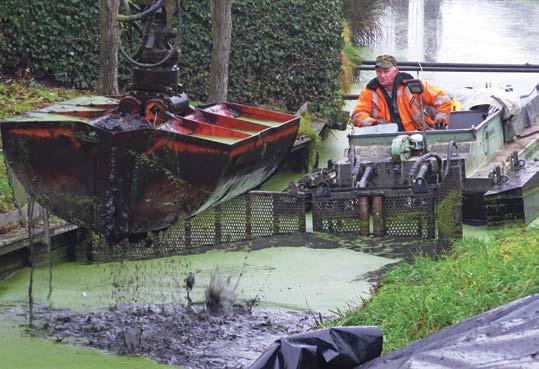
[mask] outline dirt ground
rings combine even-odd
[[[44,328],[49,335],[61,341],[91,346],[114,354],[127,355],[138,355],[148,357],[158,362],[191,369],[232,369],[247,368],[272,342],[281,337],[312,329],[320,318],[318,314],[303,312],[251,309],[245,305],[235,305],[230,309],[215,315],[209,315],[202,306],[188,307],[184,305],[122,305],[98,312],[86,314],[64,311],[45,323]],[[322,319],[328,319],[330,315],[324,315]]]

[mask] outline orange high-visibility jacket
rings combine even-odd
[[[389,108],[383,93],[383,87],[379,84],[378,80],[375,78],[368,83],[366,87],[361,93],[354,108],[352,116],[352,122],[356,127],[369,126],[376,123],[391,123],[390,112]],[[404,80],[413,78],[410,74],[401,72],[396,76],[394,84],[397,86],[395,91],[397,105],[400,118],[405,131],[410,131],[421,130],[422,123],[420,103],[418,97],[410,92],[410,90],[404,84]],[[424,91],[421,95],[423,101],[425,121],[428,128],[432,128],[435,122],[441,122],[447,126],[452,106],[452,101],[444,92],[429,84],[423,81],[423,87]],[[434,110],[433,114],[428,114],[425,108],[430,105]]]

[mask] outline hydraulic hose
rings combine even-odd
[[[526,138],[536,134],[539,133],[539,130],[537,130],[532,132],[531,132],[524,135],[516,135],[516,138],[520,139],[522,138]]]
[[[372,166],[367,166],[360,180],[359,184],[359,188],[365,188],[367,184],[368,181],[372,175],[374,171]]]
[[[122,39],[122,35],[126,32],[125,29],[121,29],[123,30],[120,30],[119,41],[120,51],[123,56],[129,61],[131,60],[135,61],[136,58],[140,56],[141,53],[144,48],[144,43],[140,43],[135,52],[133,52],[130,56],[124,48],[121,41]],[[148,37],[149,33],[149,26],[150,22],[145,22],[143,28],[137,27],[142,34],[142,40],[144,40]],[[135,26],[138,23],[134,23]],[[137,63],[139,62],[134,62]]]
[[[120,37],[120,44],[119,50],[121,55],[131,64],[140,68],[155,68],[161,66],[173,57],[178,52],[177,38],[166,55],[159,61],[155,63],[143,63],[135,60],[140,54],[144,47],[144,43],[140,44],[136,51],[131,55],[126,51],[121,42],[121,34]],[[152,16],[157,10],[163,6],[165,0],[156,0],[149,8],[140,13],[132,15],[118,15],[118,21],[133,21]],[[146,40],[149,34],[149,28],[150,20],[146,21],[144,25],[142,39]],[[180,7],[181,5],[180,0],[176,0],[176,12],[180,13]],[[129,12],[128,0],[124,0],[126,7],[126,11]]]
[[[150,15],[157,10],[162,6],[165,0],[158,0],[147,9],[140,13],[135,14],[131,15],[123,15],[119,14],[117,18],[119,22],[120,21],[134,21],[142,19]]]
[[[437,162],[438,166],[438,168],[442,168],[442,159],[437,153],[433,153],[431,152],[422,156],[416,161],[414,163],[410,169],[409,174],[410,184],[412,184],[414,180],[414,176],[415,176],[418,169],[419,168],[431,158],[435,158]]]
[[[415,180],[418,185],[422,185],[426,183],[425,177],[427,175],[430,168],[430,163],[426,162],[422,164],[416,177]]]
[[[120,47],[120,51],[123,57],[130,63],[136,66],[143,68],[152,68],[161,66],[163,64],[169,60],[177,51],[177,49],[173,48],[170,49],[168,53],[163,59],[156,63],[150,64],[146,63],[142,63],[135,60],[130,56],[128,54],[123,47]]]

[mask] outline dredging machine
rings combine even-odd
[[[423,124],[423,131],[399,132],[396,123],[363,128],[354,127],[348,137],[349,145],[342,160],[329,160],[326,168],[314,170],[289,187],[288,192],[305,194],[312,205],[313,230],[334,233],[357,233],[362,235],[393,236],[400,238],[445,238],[454,239],[461,235],[463,223],[495,224],[515,221],[529,223],[539,217],[539,84],[528,95],[519,96],[508,86],[504,88],[464,89],[453,95],[460,103],[461,109],[451,113],[448,126],[433,130]],[[539,66],[491,65],[483,71],[508,71],[539,72]],[[410,93],[420,95],[420,80],[409,80]],[[467,66],[477,72],[478,67]]]

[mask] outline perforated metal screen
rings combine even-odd
[[[372,199],[376,196],[381,196],[383,205],[381,222],[383,235],[388,236],[407,238],[434,238],[433,205],[434,194],[415,194],[410,190],[388,190],[376,195],[367,195],[356,191],[331,193],[330,197],[317,197],[313,199],[313,230],[318,232],[337,233],[360,233],[365,226],[367,234],[373,234],[376,220],[371,217],[374,211]],[[362,207],[366,207],[364,210],[367,220],[362,223],[361,219]],[[361,202],[362,197],[364,201],[362,206]]]
[[[397,190],[384,194],[383,199],[383,224],[384,234],[388,236],[407,238],[435,238],[434,209],[434,193],[416,194],[409,190]]]
[[[136,242],[123,241],[115,245],[110,245],[103,241],[93,242],[92,253],[92,259],[96,261],[104,261],[128,259],[139,259],[191,253],[198,252],[218,247],[223,244],[245,240],[257,239],[282,234],[288,234],[296,232],[305,232],[306,227],[305,206],[305,197],[285,193],[271,192],[251,192],[247,194],[207,210],[188,220],[181,221],[167,230],[142,241]]]
[[[357,192],[332,192],[329,197],[313,197],[313,231],[332,233],[360,233],[360,199]]]
[[[415,192],[410,189],[377,189],[376,193],[367,190],[357,191],[331,192],[324,196],[313,196],[313,231],[339,234],[354,233],[366,235],[381,235],[396,238],[419,239],[432,239],[436,238],[445,239],[450,242],[462,235],[461,200],[462,177],[461,168],[462,163],[455,159],[451,164],[448,174],[440,185],[432,186],[425,192]],[[381,197],[381,209],[377,207],[375,197]]]

